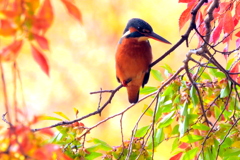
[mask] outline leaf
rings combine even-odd
[[[196,155],[198,151],[198,147],[196,147],[186,152],[183,157],[182,160],[193,160]]]
[[[76,117],[78,117],[79,110],[78,109],[74,107],[74,112]]]
[[[172,123],[173,119],[172,118],[175,112],[173,110],[172,112],[164,116],[162,120],[160,122],[158,128],[162,128],[168,126]]]
[[[167,72],[169,74],[173,74],[173,70],[172,69],[169,65],[165,64],[164,65],[160,67],[164,68]]]
[[[228,10],[224,15],[223,19],[224,23],[223,24],[224,33],[228,33],[228,34],[232,32],[234,30],[234,26],[233,19],[231,14],[231,10]]]
[[[204,72],[203,72],[201,77],[203,77],[205,79],[212,81],[212,80],[208,73]]]
[[[100,144],[101,145],[100,148],[105,151],[109,151],[112,150],[112,147],[105,142],[99,139],[95,138],[94,138],[90,140],[92,141],[90,142],[93,142],[95,144]]]
[[[240,61],[239,61],[231,68],[230,73],[239,73],[240,71]],[[237,75],[230,75],[232,78],[234,80],[238,83],[240,83],[240,74],[235,74]]]
[[[196,1],[192,1],[191,4],[190,2],[187,8],[187,9],[184,10],[180,16],[179,21],[179,30],[181,30],[185,24],[191,17],[191,12],[193,8],[194,8],[196,3],[194,2]]]
[[[154,147],[157,147],[161,142],[162,141],[164,140],[164,133],[162,128],[158,129],[157,129],[156,133],[155,131],[154,140]]]
[[[154,78],[159,81],[162,82],[164,79],[161,74],[160,71],[152,69],[151,68],[151,73]]]
[[[240,37],[240,31],[238,31],[235,35],[235,36]],[[239,4],[239,6],[240,6],[240,5]]]
[[[203,139],[203,136],[197,135],[192,135],[188,134],[190,135],[186,135],[180,139],[180,141],[188,143],[191,143],[199,141]]]
[[[149,109],[145,112],[145,115],[151,116],[152,118],[153,112],[152,108],[149,108],[147,107],[149,106],[145,104],[142,111],[143,113],[147,108]]]
[[[81,23],[82,23],[82,16],[80,11],[73,3],[68,0],[62,0],[62,1],[67,9],[69,13],[70,14],[75,18]]]
[[[232,143],[234,144],[231,145],[231,147],[240,148],[240,141],[236,141]]]
[[[181,107],[180,111],[180,115],[185,116],[189,115],[188,114],[188,104],[185,100],[183,107]]]
[[[178,146],[178,148],[185,149],[190,145],[187,143],[183,143],[185,142],[181,143],[182,144]]]
[[[49,50],[49,46],[48,41],[44,36],[41,36],[37,34],[33,34],[34,39],[35,39],[41,48],[45,50]]]
[[[49,68],[48,63],[45,57],[40,51],[36,49],[34,45],[33,44],[31,45],[32,53],[34,59],[45,73],[49,76]]]
[[[178,148],[179,142],[179,138],[175,138],[175,139],[172,144],[172,148],[171,152]]]
[[[62,121],[62,119],[54,117],[48,116],[43,116],[43,120],[55,120]]]
[[[189,126],[189,116],[186,116],[183,121],[184,122],[180,122],[179,125],[179,129],[180,137],[182,137],[185,133],[187,130]]]
[[[211,37],[210,38],[210,42],[214,44],[216,44],[219,38],[223,28],[223,20],[221,19],[220,18],[219,23],[215,29],[214,29]]]
[[[143,137],[146,133],[150,126],[147,126],[143,127],[137,130],[135,136],[136,137]]]
[[[47,129],[42,129],[38,132],[45,135],[52,136],[50,137],[54,136],[54,132],[49,128],[45,128]]]
[[[220,113],[221,115],[221,111],[218,107],[214,107],[214,113],[215,117],[219,117]]]
[[[17,40],[15,41],[6,47],[1,50],[0,49],[0,54],[1,58],[2,58],[6,61],[15,60],[22,46],[22,42],[24,41],[21,40]]]
[[[14,24],[9,20],[0,20],[0,26],[1,24],[0,29],[0,35],[5,36],[12,36],[16,33],[16,29]]]
[[[205,131],[211,130],[209,129],[211,128],[203,124],[199,123],[196,124],[192,126],[193,129],[197,129]]]
[[[102,156],[104,154],[96,152],[90,152],[92,153],[88,154],[83,158],[87,160],[92,160],[97,158],[98,157]]]
[[[199,99],[197,93],[197,91],[193,85],[190,90],[190,96],[192,100],[194,106],[195,106],[199,103]]]
[[[61,112],[53,112],[56,114],[64,118],[69,121],[71,120],[63,113]]]
[[[39,30],[43,30],[43,35],[48,30],[51,25],[53,21],[53,17],[54,17],[52,6],[50,0],[44,0],[43,4],[42,5],[42,6],[39,11],[36,19],[34,24],[35,30],[36,28],[39,32]]]
[[[193,0],[179,0],[178,3],[188,3],[192,1]]]
[[[233,59],[230,59],[227,61],[226,70],[228,70],[232,67],[231,66],[233,63],[235,59],[236,58],[231,58]]]
[[[183,152],[179,152],[179,153],[170,158],[169,160],[180,160],[181,156],[182,156]]]
[[[222,89],[221,88],[220,94],[220,98],[224,98],[228,96],[229,96],[230,90],[229,84],[227,83],[226,87]]]
[[[158,89],[155,87],[145,86],[144,88],[140,89],[140,94],[149,94],[156,91]]]

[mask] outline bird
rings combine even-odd
[[[124,30],[123,34],[118,43],[115,56],[115,60],[116,74],[117,81],[127,88],[128,97],[129,103],[137,103],[139,98],[139,91],[142,85],[142,88],[148,82],[151,69],[149,65],[151,64],[152,60],[152,52],[150,44],[148,39],[150,38],[167,44],[171,44],[171,43],[159,35],[153,32],[152,27],[145,21],[139,18],[131,18],[128,22]]]

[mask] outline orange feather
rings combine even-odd
[[[115,58],[116,58],[116,74],[118,79],[122,84],[127,86],[126,87],[128,92],[128,98],[130,103],[136,103],[138,100],[139,94],[139,90],[142,85],[143,87],[146,82],[145,82],[144,78],[146,74],[149,74],[149,66],[152,61],[152,56],[151,47],[148,41],[143,41],[139,42],[137,38],[127,38],[123,37],[118,46]],[[126,82],[131,79],[131,82],[126,85]]]

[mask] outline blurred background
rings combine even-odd
[[[50,43],[50,51],[46,54],[50,67],[50,76],[48,77],[33,60],[29,46],[25,44],[18,58],[17,62],[21,75],[25,104],[19,104],[28,114],[29,120],[35,115],[58,116],[53,113],[57,111],[65,113],[71,120],[75,119],[74,107],[79,110],[78,118],[96,110],[99,102],[99,94],[91,95],[89,93],[94,91],[115,89],[119,85],[115,76],[115,52],[117,44],[129,19],[134,18],[140,18],[148,22],[152,27],[155,32],[174,44],[180,39],[185,30],[179,31],[178,23],[178,19],[183,10],[186,8],[185,4],[180,4],[175,0],[170,0],[166,1],[162,0],[140,0],[136,1],[122,0],[110,0],[92,1],[86,0],[76,1],[76,4],[82,13],[83,21],[83,26],[68,14],[66,9],[59,0],[52,1],[55,17],[53,25],[48,31],[46,36]],[[87,138],[95,137],[103,140],[113,146],[121,145],[120,122],[119,123],[120,116],[110,120],[91,131]],[[119,112],[129,106],[126,89],[122,88],[114,97],[111,104],[102,112],[102,116],[97,115],[86,119],[83,122],[85,126],[90,127],[99,121]],[[132,130],[137,120],[141,114],[144,104],[148,105],[151,99],[139,103],[123,115],[123,123],[124,139],[128,141]],[[194,44],[188,48],[184,44],[153,68],[162,71],[161,65],[168,64],[176,71],[181,65],[185,55],[188,50],[198,47]],[[168,50],[171,46],[150,39],[154,60],[161,56],[164,52]],[[161,144],[156,153],[158,159],[169,159],[171,148],[171,140]],[[9,64],[4,64],[4,68],[9,94],[12,94],[13,80],[11,73],[11,68]],[[44,127],[56,123],[56,121],[41,121],[36,127]],[[161,85],[156,81],[151,76],[147,86],[156,86]],[[147,124],[152,120],[146,115],[139,125],[141,127]],[[101,105],[108,99],[109,93],[103,93]],[[1,113],[5,113],[3,101],[1,104]],[[1,125],[8,126],[1,121]]]

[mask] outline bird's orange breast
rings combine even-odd
[[[123,38],[120,42],[117,48],[116,57],[116,74],[119,79],[121,83],[129,79],[133,80],[128,84],[130,85],[133,83],[140,86],[142,85],[144,74],[149,70],[149,66],[152,60],[152,56],[151,47],[148,41],[144,41],[138,42],[138,38]]]

